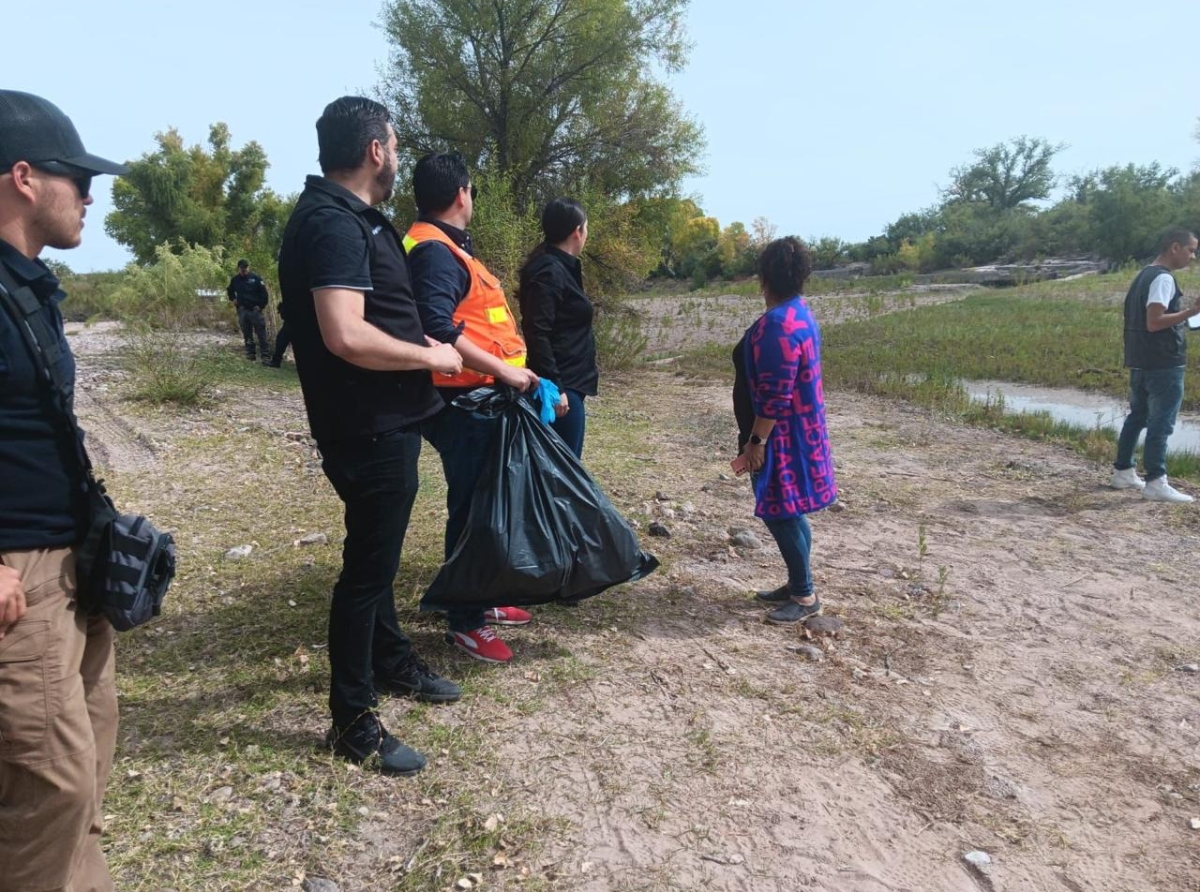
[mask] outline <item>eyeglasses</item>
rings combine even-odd
[[[469,188],[470,196],[473,202],[477,198],[478,192],[478,186],[472,184],[468,186],[459,187],[465,190]]]
[[[29,162],[31,166],[46,173],[56,176],[64,177],[71,180],[75,185],[81,198],[86,200],[89,196],[93,175],[77,167],[57,161],[40,161],[36,162]]]

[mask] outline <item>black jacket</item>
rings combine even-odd
[[[0,308],[0,551],[68,546],[77,543],[86,506],[78,488],[82,473],[75,454],[64,437],[46,396],[37,363],[7,312]],[[43,305],[47,321],[63,342],[60,370],[68,389],[68,397],[74,397],[75,362],[65,337],[58,304],[65,297],[56,278],[41,261],[30,260],[5,242],[0,241],[0,261],[17,286],[28,286]]]
[[[258,275],[251,272],[244,277],[239,274],[233,276],[227,289],[227,294],[230,300],[235,302],[240,307],[265,309],[268,303],[268,292],[263,281]]]
[[[553,381],[562,389],[573,389],[585,395],[597,394],[598,374],[593,324],[594,308],[583,289],[580,259],[548,245],[544,254],[534,258],[522,269],[519,292],[522,329],[527,349],[527,365],[537,374]]]

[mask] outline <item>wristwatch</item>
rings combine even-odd
[[[765,444],[766,440],[762,437],[752,432],[748,438],[748,443],[756,445],[761,445]]]

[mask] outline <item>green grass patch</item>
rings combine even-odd
[[[294,366],[286,364],[277,370],[245,359],[240,344],[198,346],[185,342],[197,334],[165,330],[144,330],[131,333],[125,338],[122,351],[130,375],[127,394],[130,399],[157,405],[169,404],[190,407],[212,402],[221,389],[253,389],[279,392],[298,389],[299,383]]]
[[[972,295],[961,301],[830,326],[824,332],[823,357],[826,381],[833,386],[873,390],[864,381],[886,375],[899,381],[922,378],[935,382],[958,379],[995,379],[1047,386],[1073,387],[1123,395],[1128,381],[1121,354],[1121,312],[1117,306],[1097,304],[1084,307],[1010,292]],[[1200,387],[1195,380],[1185,400],[1200,406]]]
[[[994,379],[1051,387],[1070,387],[1101,392],[1120,398],[1127,394],[1128,371],[1122,366],[1121,303],[1111,297],[1122,273],[1068,283],[1041,283],[1018,291],[980,293],[957,302],[827,326],[824,333],[823,360],[826,386],[903,399],[959,417],[963,421],[1038,439],[1061,441],[1098,461],[1111,460],[1116,435],[1102,428],[1073,425],[1053,419],[1048,413],[1007,413],[1002,398],[972,403],[960,382],[965,379]],[[1184,408],[1200,408],[1200,350],[1189,356],[1190,373],[1185,384]],[[1200,455],[1174,452],[1168,460],[1169,475],[1194,478],[1200,475]]]

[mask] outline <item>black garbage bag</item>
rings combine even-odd
[[[507,387],[481,387],[453,401],[456,407],[497,417],[497,429],[490,456],[481,456],[488,469],[480,477],[465,528],[449,559],[444,563],[422,600],[423,609],[575,602],[597,594],[612,586],[645,577],[660,565],[655,557],[642,551],[636,535],[562,440],[540,420],[531,400]]]

